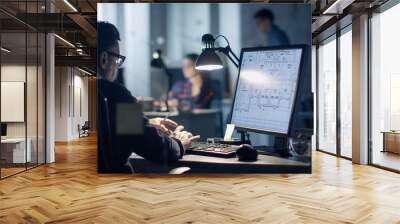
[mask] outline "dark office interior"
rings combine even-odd
[[[0,114],[1,132],[0,157],[0,223],[315,223],[399,223],[400,180],[400,104],[396,97],[400,92],[399,40],[400,2],[395,0],[318,0],[205,2],[201,1],[22,0],[1,0],[0,5]]]

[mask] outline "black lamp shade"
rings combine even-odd
[[[151,67],[158,68],[163,68],[164,66],[164,64],[161,58],[153,58],[151,61]]]
[[[197,59],[195,68],[198,70],[208,71],[221,69],[223,68],[223,64],[221,60],[217,54],[216,54],[214,49],[207,48],[203,50],[203,51]]]
[[[159,49],[152,53],[151,67],[160,68],[164,68],[165,66],[164,62],[161,56],[162,54],[161,50]]]

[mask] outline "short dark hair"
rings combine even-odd
[[[118,30],[113,24],[106,22],[99,21],[97,24],[97,50],[99,54],[108,49],[114,44],[118,42],[120,39],[120,35]]]
[[[271,10],[267,9],[261,9],[254,14],[254,19],[269,19],[272,23],[274,20],[274,15]]]
[[[195,63],[197,59],[199,56],[200,55],[193,53],[189,53],[191,54],[187,54],[185,57],[185,59],[188,59],[194,62]]]

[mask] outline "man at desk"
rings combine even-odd
[[[192,141],[199,138],[199,136],[194,136],[190,133],[183,130],[183,127],[170,120],[159,118],[151,119],[143,118],[143,131],[141,135],[129,136],[118,135],[116,131],[117,121],[117,106],[121,104],[134,104],[138,102],[125,87],[115,81],[118,69],[124,61],[125,57],[120,54],[119,45],[120,36],[119,32],[115,26],[109,23],[103,22],[98,22],[97,26],[98,34],[98,60],[97,64],[98,78],[98,107],[99,115],[98,146],[99,153],[98,160],[98,170],[100,173],[109,172],[128,172],[131,170],[126,165],[128,157],[134,152],[146,159],[161,164],[166,164],[174,162],[180,159],[184,155],[185,151],[190,145]]]
[[[256,25],[259,31],[263,32],[265,39],[266,37],[265,44],[262,45],[264,46],[274,46],[289,45],[290,43],[289,39],[286,33],[274,23],[274,15],[271,10],[266,9],[262,9],[253,15],[256,22]]]

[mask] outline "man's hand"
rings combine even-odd
[[[175,122],[169,119],[161,118],[151,118],[153,119],[149,119],[149,123],[154,126],[158,129],[164,133],[169,135],[177,128],[178,124]]]
[[[195,136],[192,135],[192,133],[182,130],[185,128],[182,126],[178,126],[173,133],[173,135],[172,136],[181,141],[182,145],[184,149],[185,150],[191,146],[192,141],[199,139],[200,137],[199,135]]]

